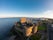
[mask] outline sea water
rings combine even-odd
[[[7,36],[15,23],[16,22],[20,20],[19,18],[0,18],[0,40],[4,40]]]

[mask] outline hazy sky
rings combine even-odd
[[[53,0],[0,0],[0,17],[25,17],[23,16],[28,17],[46,17],[53,18]]]

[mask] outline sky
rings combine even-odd
[[[0,18],[3,17],[40,17],[53,18],[53,0],[0,0]]]

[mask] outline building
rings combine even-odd
[[[26,20],[28,19],[24,17],[20,19],[21,25],[22,28],[23,26],[24,30],[23,32],[26,37],[27,35],[27,37],[32,35],[37,32],[38,25],[35,23],[33,25],[33,21],[32,23],[30,19]],[[21,30],[23,29],[18,28]],[[17,30],[18,30],[18,29],[17,28]]]

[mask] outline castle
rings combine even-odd
[[[21,23],[20,28],[18,26],[17,24],[18,24],[19,24],[19,23],[18,21],[16,25],[17,25],[18,30],[17,28],[18,31],[20,29],[24,34],[26,37],[27,35],[27,37],[32,35],[36,33],[38,29],[38,24],[34,23],[32,23],[32,21],[30,19],[26,20],[28,19],[24,17],[20,19],[20,23],[20,25]],[[22,27],[24,29],[21,29]]]

